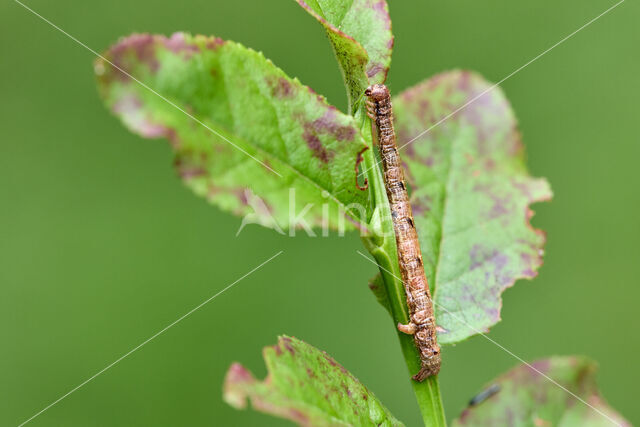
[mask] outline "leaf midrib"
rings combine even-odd
[[[435,305],[439,284],[440,265],[442,258],[442,249],[445,238],[445,223],[447,219],[447,214],[449,206],[449,195],[451,192],[450,188],[452,179],[452,166],[456,145],[458,139],[456,134],[456,137],[452,138],[451,147],[449,153],[449,159],[447,173],[447,177],[444,194],[444,203],[442,213],[440,240],[438,244],[438,252],[434,278],[433,291],[432,299]]]

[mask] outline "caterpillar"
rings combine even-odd
[[[468,404],[469,407],[476,406],[498,393],[501,389],[501,386],[498,384],[493,384],[487,388],[479,393],[470,400]]]
[[[399,156],[393,124],[392,109],[389,90],[385,85],[377,84],[365,89],[367,114],[376,123],[378,146],[383,167],[385,187],[390,206],[402,279],[404,285],[409,313],[409,324],[399,323],[397,327],[401,332],[412,335],[420,356],[421,369],[413,376],[414,380],[421,381],[439,372],[441,363],[440,348],[437,343],[436,327],[432,300],[423,265],[422,256],[405,182],[401,161]]]

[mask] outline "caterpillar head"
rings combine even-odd
[[[365,91],[365,95],[375,102],[378,102],[389,98],[390,94],[388,88],[384,85],[380,84],[376,84],[368,87]]]

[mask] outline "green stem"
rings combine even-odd
[[[367,177],[375,213],[371,219],[368,235],[362,237],[364,245],[378,263],[385,287],[395,328],[396,323],[407,324],[409,316],[406,301],[405,291],[398,262],[397,251],[390,209],[385,189],[381,170],[377,165],[373,149],[371,148],[364,153],[363,164],[367,171]],[[437,376],[433,376],[422,382],[411,380],[425,426],[434,427],[447,426],[439,388]],[[419,354],[411,336],[402,333],[397,331],[405,361],[411,375],[417,373],[420,368]],[[370,122],[361,108],[356,113],[356,119],[361,120],[361,132],[370,147],[373,147]]]

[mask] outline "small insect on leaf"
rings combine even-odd
[[[385,85],[377,84],[366,89],[365,94],[368,98],[366,102],[368,116],[375,121],[377,132],[380,155],[384,172],[384,181],[394,227],[400,268],[406,295],[410,321],[407,325],[398,324],[398,328],[401,332],[413,335],[415,344],[420,354],[421,370],[412,378],[421,381],[439,372],[441,362],[440,349],[436,340],[437,336],[433,305],[422,261],[422,256],[404,178],[402,163],[399,156],[393,124],[391,103],[389,91]]]
[[[468,406],[475,406],[483,402],[496,394],[501,390],[501,386],[498,384],[493,384],[487,388],[479,393],[470,400]]]

